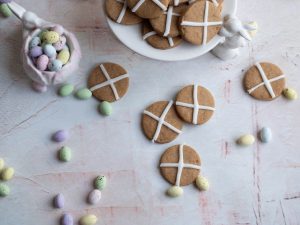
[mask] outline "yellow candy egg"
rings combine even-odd
[[[206,178],[202,176],[198,176],[196,179],[196,185],[200,191],[207,191],[209,188],[209,182]]]
[[[241,136],[237,141],[237,145],[238,144],[242,146],[248,146],[252,145],[255,141],[255,137],[252,135],[249,134]]]
[[[58,54],[57,59],[61,61],[63,64],[64,65],[69,61],[70,57],[70,53],[68,49],[64,49]]]
[[[49,44],[53,44],[59,41],[60,35],[56,32],[52,31],[48,31],[44,33],[43,36],[43,41],[44,41]]]
[[[258,23],[255,21],[253,21],[248,24],[252,27],[256,29],[249,31],[248,31],[250,35],[252,38],[255,37],[258,31]]]
[[[90,215],[86,215],[80,218],[80,222],[79,220],[80,225],[92,225],[96,224],[97,220],[98,220],[96,216],[92,214],[88,214]]]
[[[178,197],[182,195],[183,193],[183,189],[181,187],[177,186],[174,186],[170,187],[167,191],[167,195],[171,197]]]
[[[2,171],[1,176],[1,178],[5,181],[7,181],[12,179],[14,175],[14,169],[11,167],[7,167],[9,168],[6,168]]]
[[[298,99],[298,95],[296,91],[297,90],[295,90],[291,88],[287,88],[283,91],[283,95],[289,100],[294,100]]]

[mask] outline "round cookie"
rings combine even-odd
[[[169,37],[176,37],[180,35],[178,27],[179,19],[182,14],[187,8],[188,6],[184,4],[176,7],[173,6],[169,6],[167,11],[163,13],[160,17],[152,19],[149,20],[153,28],[160,36]]]
[[[246,73],[244,77],[244,87],[247,92],[253,97],[260,100],[269,100],[267,101],[273,100],[281,95],[285,87],[285,76],[280,68],[272,63],[263,62],[261,63],[257,63],[249,69]]]
[[[155,31],[154,32],[149,22],[144,22],[142,30],[143,40],[146,40],[148,44],[157,49],[159,49],[164,50],[173,48],[179,45],[182,41],[183,40],[179,37],[173,37],[175,38],[169,37],[163,37],[159,36]]]
[[[128,5],[131,9],[131,11],[135,13],[140,17],[149,19],[159,17],[165,10],[166,12],[170,0],[127,0],[128,4]]]
[[[180,20],[180,24],[179,28],[182,36],[185,40],[193,44],[198,45],[205,45],[213,39],[218,33],[221,28],[222,24],[221,14],[218,7],[209,1],[198,1],[190,5]]]
[[[170,142],[176,138],[181,132],[183,124],[179,117],[177,116],[173,102],[174,101],[161,101],[152,104],[144,110],[142,118],[142,126],[145,136],[153,142],[157,143],[161,143],[161,144]]]
[[[143,19],[139,17],[130,11],[127,4],[127,1],[123,0],[106,0],[105,7],[106,5],[106,12],[109,17],[114,21],[121,24],[128,25],[137,24],[141,22],[142,22]]]
[[[215,105],[214,98],[209,90],[201,86],[197,85],[189,85],[180,90],[176,98],[176,110],[181,119],[188,123],[199,125],[203,124],[209,120],[212,116],[215,110]]]
[[[103,63],[96,67],[91,73],[88,80],[88,86],[94,97],[101,101],[113,102],[120,99],[125,95],[128,89],[129,85],[129,76],[124,68],[117,64],[111,63]]]
[[[165,151],[161,157],[160,162],[160,170],[161,174],[164,178],[166,180],[171,184],[178,186],[185,186],[190,184],[194,182],[198,176],[200,172],[201,167],[201,162],[200,158],[198,154],[194,149],[189,146],[181,144],[183,145],[176,145],[169,148]]]

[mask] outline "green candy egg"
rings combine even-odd
[[[107,183],[107,178],[104,176],[98,176],[94,181],[94,187],[97,189],[102,190],[106,187]]]
[[[85,88],[83,88],[81,89],[76,92],[76,96],[78,99],[85,100],[91,98],[92,94],[92,93],[89,89]]]
[[[102,115],[109,116],[111,115],[113,111],[112,106],[109,102],[105,101],[104,101],[102,102],[101,102],[99,106],[99,110]]]
[[[13,14],[11,10],[8,6],[7,4],[1,4],[0,2],[0,11],[3,15],[5,17],[9,17]]]
[[[65,146],[63,147],[59,150],[59,160],[65,162],[67,162],[71,160],[72,156],[72,152],[70,148]]]
[[[10,190],[9,186],[5,185],[7,184],[0,183],[0,197],[5,197],[9,195],[10,194]]]
[[[62,86],[61,86],[58,93],[59,93],[60,96],[65,97],[71,95],[74,90],[74,86],[71,84],[66,84]]]

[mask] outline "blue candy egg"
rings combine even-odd
[[[30,41],[29,45],[29,49],[31,49],[41,44],[41,39],[40,38],[36,36],[37,37],[35,37]]]
[[[267,143],[271,141],[272,139],[272,133],[271,129],[267,127],[263,127],[260,132],[260,139],[263,143]]]
[[[50,58],[51,58],[55,57],[57,53],[56,54],[56,50],[51,44],[47,44],[43,46],[43,50],[44,54],[48,56]]]
[[[53,61],[52,59],[48,65],[48,69],[51,71],[53,71],[57,72],[61,70],[63,66],[62,62],[60,60],[54,59]]]

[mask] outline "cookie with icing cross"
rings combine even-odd
[[[142,126],[145,136],[149,139],[154,143],[159,143],[161,144],[170,142],[174,140],[182,131],[183,124],[181,120],[177,115],[173,102],[174,101],[160,101],[154,103],[145,109],[142,116]]]
[[[177,95],[175,103],[177,112],[181,119],[188,123],[192,124],[199,125],[206,123],[213,115],[215,110],[215,104],[213,96],[209,90],[199,85],[189,85],[180,90]]]
[[[179,19],[183,12],[187,9],[188,5],[182,4],[184,5],[176,6],[178,7],[170,6],[168,7],[167,11],[164,12],[160,17],[152,19],[149,20],[153,28],[160,36],[167,37],[176,37],[180,35],[178,27]]]
[[[183,40],[179,37],[162,37],[159,35],[158,35],[156,31],[155,32],[149,23],[150,22],[145,22],[143,23],[142,32],[142,36],[143,40],[144,40],[153,47],[157,49],[165,50],[173,48],[179,45],[182,41]]]
[[[282,70],[278,66],[271,63],[265,62],[260,62],[251,67],[245,74],[243,84],[244,82],[244,87],[247,92],[253,97],[260,100],[270,101],[275,99],[281,95],[285,87],[285,76]]]
[[[127,1],[125,0],[106,0],[105,4],[106,10],[106,12],[110,19],[120,24],[129,25],[137,24],[142,22],[143,19],[139,17],[135,14],[131,12],[132,11],[128,8]]]
[[[184,40],[196,45],[205,45],[211,41],[218,33],[223,23],[221,16],[220,9],[213,4],[212,2],[208,1],[198,1],[190,5],[180,20],[180,27],[179,25],[180,32]]]
[[[127,0],[127,2],[130,9],[131,7],[131,11],[138,15],[139,17],[149,19],[158,17],[165,11],[166,11],[169,4],[170,0]]]
[[[88,80],[88,86],[94,97],[101,101],[105,101],[112,102],[116,101],[123,97],[126,93],[129,87],[129,76],[126,70],[121,66],[117,64],[113,63],[102,63],[95,68],[91,73]]]
[[[172,6],[178,6],[184,3],[186,3],[190,0],[171,0],[169,5]]]

